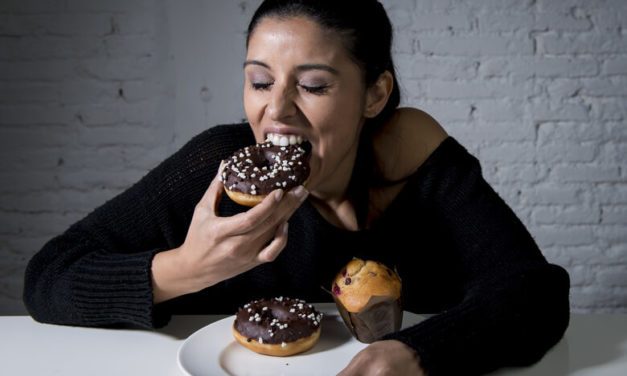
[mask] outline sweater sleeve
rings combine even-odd
[[[213,178],[221,159],[229,149],[227,143],[215,142],[225,138],[231,128],[215,127],[197,136],[126,191],[110,200],[73,225],[64,233],[50,240],[30,261],[26,269],[23,298],[29,312],[35,320],[48,323],[84,326],[111,326],[128,325],[146,327],[158,327],[167,324],[169,314],[161,311],[153,303],[151,272],[152,259],[157,252],[179,246],[183,240],[195,206]]]
[[[422,366],[430,376],[463,374],[468,375],[482,374],[504,366],[516,366],[529,365],[539,360],[563,335],[569,320],[569,278],[565,270],[546,261],[529,233],[515,214],[482,177],[479,161],[449,136],[414,175],[409,183],[420,206],[426,210],[452,245],[447,256],[460,265],[463,296],[458,303],[417,325],[384,337],[402,341],[417,351]]]

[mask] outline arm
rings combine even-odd
[[[404,342],[417,352],[421,365],[429,375],[481,374],[503,366],[528,365],[540,359],[562,336],[568,324],[569,314],[569,281],[567,273],[561,268],[547,263],[537,246],[519,219],[483,178],[478,161],[453,139],[447,139],[412,177],[409,183],[419,205],[433,219],[451,243],[449,258],[461,265],[464,296],[459,303],[442,313],[413,327],[385,337]]]
[[[126,191],[106,203],[72,226],[63,234],[49,241],[29,262],[25,275],[24,302],[31,315],[38,321],[60,324],[94,326],[129,324],[147,327],[164,325],[168,317],[160,315],[153,304],[151,270],[153,257],[157,252],[174,248],[182,242],[194,206],[203,193],[216,170],[220,159],[215,156],[215,149],[211,147],[213,129],[195,138]]]

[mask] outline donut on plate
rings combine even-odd
[[[300,353],[308,350],[316,344],[320,336],[322,314],[311,305],[302,300],[280,297],[270,299],[256,300],[246,304],[238,310],[233,326],[233,335],[238,342],[247,348],[261,354],[276,356],[288,356]]]
[[[225,191],[232,200],[244,206],[254,206],[262,201],[266,195],[279,188],[287,191],[294,187],[305,183],[309,175],[309,156],[310,146],[308,142],[304,142],[300,136],[283,136],[270,134],[266,142],[242,148],[238,150],[225,160],[221,176]]]

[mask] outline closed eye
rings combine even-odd
[[[264,90],[268,90],[272,84],[273,83],[251,83],[251,87],[255,90],[263,91]]]
[[[300,84],[302,85],[298,85],[306,91],[306,92],[317,95],[322,95],[326,93],[329,87],[328,85],[314,86],[308,86]]]

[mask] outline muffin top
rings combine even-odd
[[[354,258],[337,274],[332,286],[332,292],[336,300],[343,305],[346,310],[350,312],[358,312],[365,308],[372,297],[388,297],[392,300],[399,299],[401,294],[401,280],[397,273],[392,270],[385,265],[376,261],[358,259]]]

